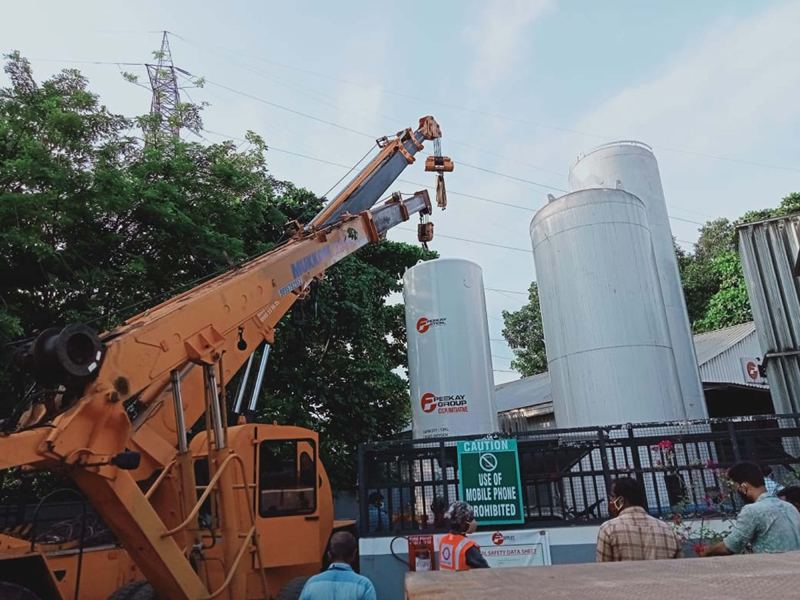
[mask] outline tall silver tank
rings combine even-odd
[[[601,146],[584,155],[580,156],[569,172],[569,190],[574,191],[592,188],[621,188],[636,196],[644,203],[651,232],[656,265],[681,387],[681,391],[687,417],[691,419],[708,418],[707,410],[675,252],[673,239],[657,161],[650,147],[635,141],[620,141]]]
[[[626,191],[611,189],[589,189],[568,194],[551,202],[535,215],[530,228],[538,285],[556,421],[559,427],[573,427],[632,422],[679,420],[686,418],[664,305],[657,274],[645,207],[639,199]]]

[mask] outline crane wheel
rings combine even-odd
[[[31,591],[29,589],[17,584],[5,582],[0,582],[0,600],[40,600],[40,597]]]
[[[277,600],[298,600],[306,583],[311,578],[307,576],[301,576],[303,577],[298,577],[290,581],[282,587],[277,597]]]
[[[108,600],[158,600],[158,596],[152,585],[145,580],[139,580],[127,584],[113,593]]]

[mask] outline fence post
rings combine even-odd
[[[449,507],[450,503],[448,486],[448,482],[445,447],[444,441],[439,441],[440,449],[440,456],[439,461],[442,474],[443,487],[444,501],[446,507]]]
[[[605,484],[606,492],[610,494],[611,486],[611,476],[608,463],[607,450],[605,435],[605,430],[599,427],[598,432],[599,447],[601,462]]]
[[[369,515],[367,499],[368,497],[368,491],[365,468],[365,443],[358,444],[358,496],[359,518],[359,535],[362,537],[369,532]]]
[[[645,501],[645,510],[649,510],[649,504],[646,492],[644,477],[639,450],[639,445],[635,443],[635,437],[632,425],[628,423],[627,427],[628,433],[628,437],[631,442],[630,446],[636,480],[641,488],[643,497]]]
[[[730,420],[727,424],[729,434],[731,439],[733,452],[735,461],[738,462],[741,460],[741,456],[737,438],[733,424]]]

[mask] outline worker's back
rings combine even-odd
[[[676,532],[667,524],[649,515],[642,507],[632,506],[623,510],[617,517],[603,524],[600,528],[597,544],[597,562],[605,562],[664,559],[678,558],[682,555],[681,542]]]

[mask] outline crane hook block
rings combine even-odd
[[[450,157],[443,156],[428,156],[425,165],[425,170],[429,172],[452,172],[454,169],[454,164]]]
[[[431,222],[424,223],[418,223],[418,241],[422,243],[426,243],[433,240],[434,228],[434,224]]]

